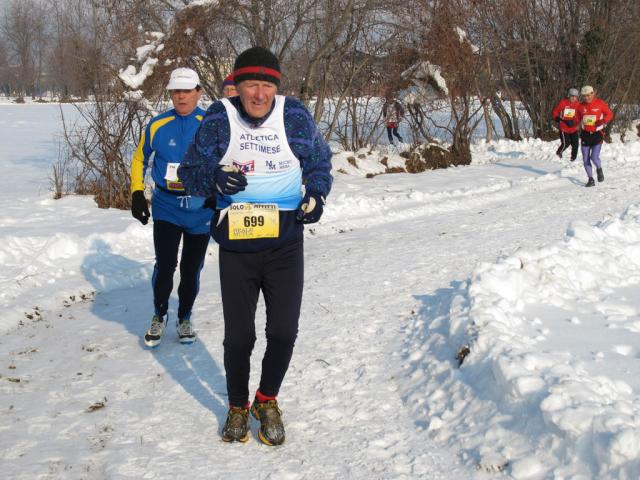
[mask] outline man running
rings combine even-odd
[[[581,136],[581,150],[585,170],[588,176],[588,180],[585,186],[590,187],[595,186],[591,163],[593,163],[596,167],[597,178],[598,182],[604,182],[604,177],[600,157],[600,153],[604,137],[604,127],[613,119],[613,115],[607,103],[595,96],[596,92],[592,86],[587,85],[582,87],[580,94],[583,96],[583,101],[580,105],[579,112],[582,127]]]
[[[188,193],[203,196],[218,195],[211,232],[219,246],[219,268],[225,328],[224,357],[229,405],[228,416],[222,432],[222,439],[228,442],[248,440],[248,412],[260,421],[259,439],[267,445],[279,445],[285,441],[285,432],[277,397],[291,358],[297,334],[303,287],[303,224],[318,222],[323,212],[324,201],[331,188],[331,152],[306,108],[297,99],[277,95],[281,77],[279,61],[268,49],[253,47],[241,53],[235,61],[233,76],[238,93],[237,97],[225,98],[211,105],[178,171]],[[264,297],[266,308],[266,346],[259,385],[253,403],[249,403],[250,358],[256,338],[255,314],[260,291]]]
[[[383,105],[382,112],[384,119],[389,142],[390,146],[394,144],[394,135],[401,144],[403,140],[398,131],[399,124],[404,114],[404,110],[400,102],[392,94],[391,96],[386,97]]]
[[[552,118],[558,123],[558,127],[560,131],[560,137],[561,143],[555,154],[562,159],[562,154],[570,145],[571,149],[571,155],[570,159],[573,163],[577,157],[579,142],[579,130],[580,124],[578,118],[578,111],[580,107],[578,100],[579,93],[576,88],[569,89],[567,98],[562,99],[555,107],[552,112]]]
[[[144,225],[148,222],[150,214],[144,192],[144,175],[153,154],[151,175],[155,184],[152,201],[153,231],[155,254],[155,264],[152,279],[154,306],[155,311],[149,328],[144,337],[145,344],[151,348],[160,344],[168,319],[169,298],[173,288],[173,276],[177,265],[179,245],[182,239],[183,247],[180,262],[180,283],[178,289],[177,333],[180,343],[192,343],[196,338],[190,318],[193,305],[199,289],[199,279],[209,241],[209,229],[213,210],[204,207],[205,198],[193,197],[186,193],[177,172],[183,156],[203,117],[204,111],[197,106],[202,93],[198,75],[193,69],[178,68],[172,71],[168,87],[174,108],[153,118],[146,127],[131,161],[132,215]]]

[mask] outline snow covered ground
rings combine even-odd
[[[58,105],[0,105],[0,164],[5,182],[0,197],[0,306],[0,450],[3,479],[138,479],[209,478],[304,479],[466,479],[470,478],[565,479],[635,479],[640,477],[640,198],[640,141],[603,146],[605,182],[586,190],[582,166],[554,157],[555,144],[536,141],[480,144],[474,148],[472,166],[420,173],[364,176],[382,170],[377,152],[358,160],[356,170],[343,152],[334,156],[335,184],[321,222],[306,230],[306,281],[299,340],[279,398],[284,414],[288,442],[273,449],[258,442],[254,422],[248,444],[225,444],[218,439],[227,408],[221,346],[223,331],[215,244],[211,243],[193,316],[200,338],[193,346],[179,345],[172,330],[158,349],[146,350],[140,340],[152,313],[150,279],[153,263],[151,228],[140,225],[125,211],[98,209],[90,198],[51,199],[48,178],[57,155]],[[252,361],[252,386],[256,386],[264,342],[260,335]],[[258,312],[258,331],[264,324],[263,306]],[[385,151],[390,166],[401,159]]]

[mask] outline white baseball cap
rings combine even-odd
[[[594,93],[594,90],[592,86],[587,85],[582,87],[580,92],[582,96],[583,95],[586,95]]]
[[[168,90],[190,90],[196,88],[200,83],[198,74],[194,70],[187,68],[177,68],[172,71],[169,82],[166,88]]]

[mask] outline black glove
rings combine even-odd
[[[208,208],[212,210],[216,210],[217,204],[217,199],[216,195],[212,195],[212,196],[206,198],[203,204],[203,208]]]
[[[557,123],[558,123],[562,120],[561,119],[558,115],[558,117],[555,117],[553,120]]]
[[[567,120],[563,120],[566,125],[570,127],[574,126],[574,121],[569,119]]]
[[[318,222],[323,212],[323,208],[325,201],[324,197],[319,193],[311,191],[307,191],[300,204],[296,213],[296,220],[306,224]]]
[[[147,201],[142,190],[137,190],[132,193],[131,202],[131,210],[132,216],[140,221],[143,225],[147,224],[150,216]]]
[[[217,188],[219,192],[225,195],[233,195],[244,190],[247,185],[247,180],[244,174],[235,167],[227,166],[222,166],[215,171],[214,180]]]

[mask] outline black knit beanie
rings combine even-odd
[[[258,80],[267,81],[279,86],[281,77],[279,61],[275,55],[270,51],[262,47],[252,47],[242,52],[235,61],[233,74],[234,82],[237,84],[245,80]]]

